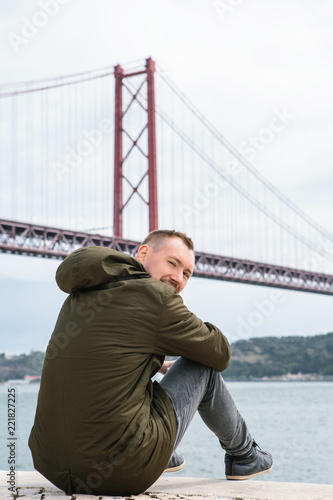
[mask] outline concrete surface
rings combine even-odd
[[[148,500],[152,499],[159,500],[203,500],[207,499],[226,500],[333,500],[333,485],[269,482],[256,480],[238,481],[229,481],[222,479],[200,478],[177,477],[176,473],[165,474],[143,494],[137,496],[117,497],[86,495],[66,495],[54,486],[37,472],[25,471],[16,472],[15,477],[16,486],[14,489],[16,493],[8,491],[8,471],[0,471],[0,500],[8,498],[20,500],[75,500],[97,500],[126,498],[132,500]]]

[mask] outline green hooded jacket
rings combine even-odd
[[[176,423],[172,403],[160,384],[151,380],[161,367],[166,355],[183,356],[221,371],[228,367],[230,356],[229,343],[219,329],[209,323],[204,323],[186,308],[181,298],[170,285],[151,278],[143,266],[132,256],[103,247],[90,247],[77,249],[63,261],[57,270],[56,279],[59,287],[69,295],[63,304],[46,352],[35,418],[29,441],[35,468],[58,487],[68,493],[82,493],[100,495],[115,495],[138,494],[144,491],[162,474],[172,453],[176,431]]]

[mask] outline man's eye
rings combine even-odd
[[[168,261],[170,265],[171,264],[173,266],[175,266],[175,263],[172,261]]]

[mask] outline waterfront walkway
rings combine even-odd
[[[7,498],[21,500],[98,500],[109,499],[148,500],[152,499],[157,500],[236,500],[333,500],[333,485],[271,482],[261,481],[257,479],[244,481],[229,481],[222,479],[178,477],[174,474],[165,474],[143,494],[136,496],[117,497],[86,495],[66,495],[54,486],[36,471],[16,472],[16,485],[18,489],[16,494],[9,494],[7,482],[7,471],[0,471],[0,500]]]

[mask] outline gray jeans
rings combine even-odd
[[[232,398],[220,373],[214,369],[184,358],[178,358],[163,378],[161,384],[171,400],[175,411],[177,430],[174,451],[177,448],[197,409],[202,419],[207,426],[218,438],[223,448],[231,455],[242,455],[251,449],[253,440],[245,422],[238,411]]]

